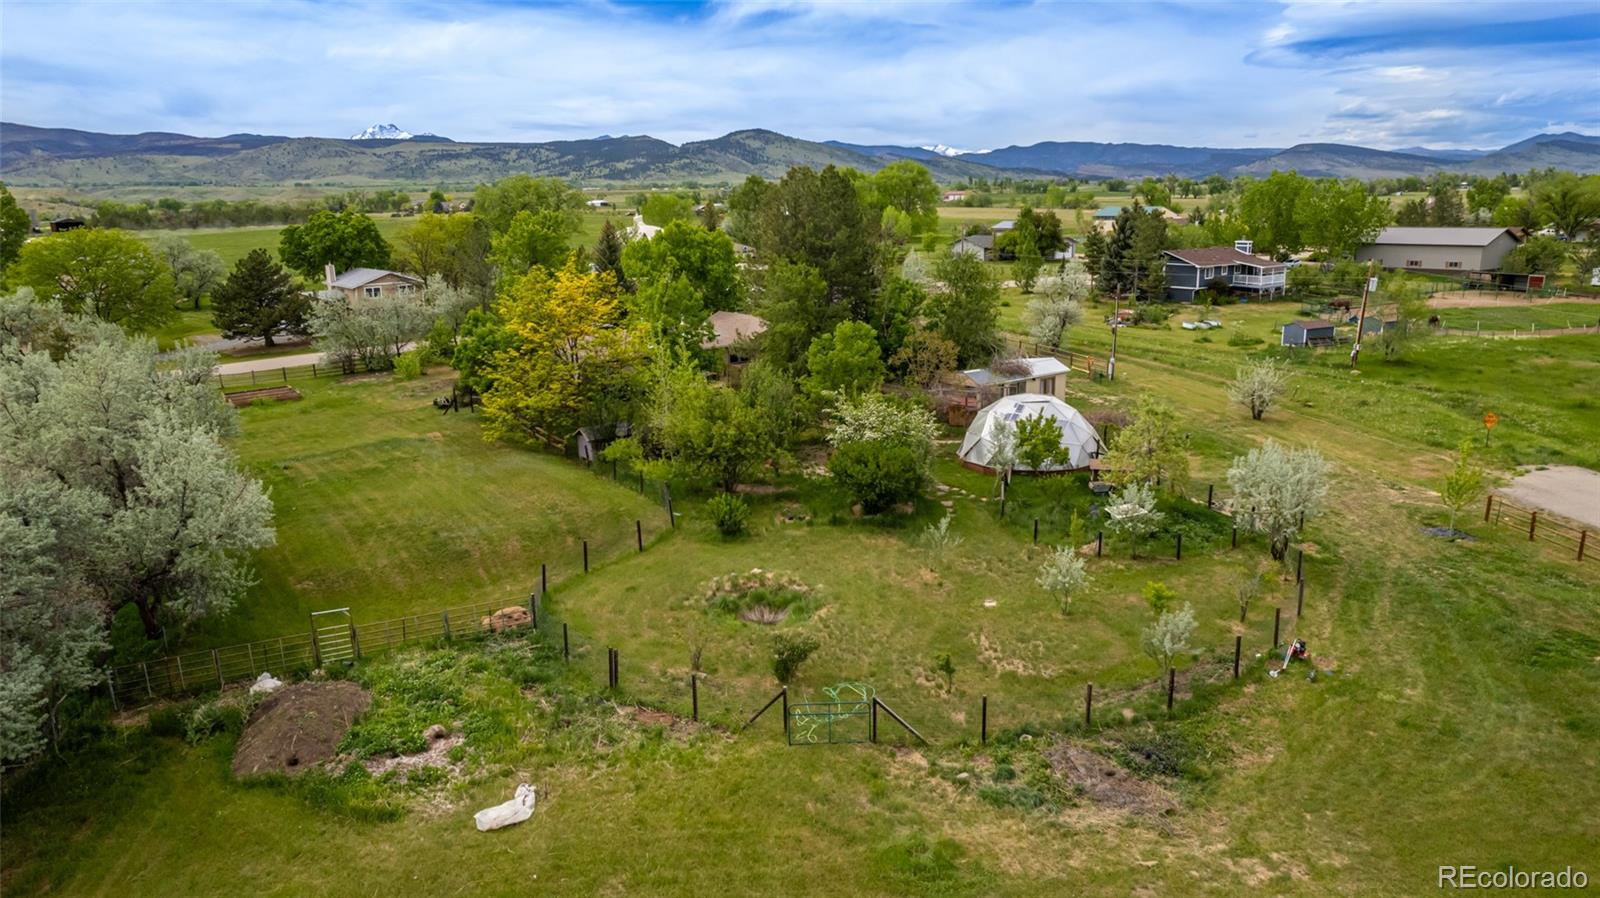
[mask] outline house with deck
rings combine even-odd
[[[1285,290],[1287,265],[1252,253],[1253,245],[1250,240],[1239,240],[1231,247],[1210,247],[1168,250],[1164,251],[1167,286],[1167,299],[1190,302],[1199,291],[1207,289],[1214,282],[1225,282],[1229,292],[1265,296],[1281,295]]]

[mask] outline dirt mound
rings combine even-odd
[[[1134,776],[1112,761],[1083,747],[1071,744],[1059,744],[1047,750],[1046,755],[1056,776],[1079,789],[1095,804],[1127,810],[1134,813],[1156,815],[1176,810],[1176,802],[1162,787]]]
[[[336,748],[358,715],[370,705],[371,697],[365,689],[348,681],[327,681],[294,684],[276,691],[254,711],[245,727],[236,750],[232,768],[235,776],[270,773],[293,775],[334,756]]]
[[[519,606],[509,606],[481,619],[481,625],[484,630],[497,633],[507,630],[531,624],[531,615],[527,607]]]

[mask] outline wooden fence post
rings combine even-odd
[[[987,740],[987,695],[981,697],[981,709],[980,716],[981,720],[980,727],[980,740],[981,744],[986,744]]]
[[[448,611],[441,612],[444,636],[448,641],[451,637],[451,633],[449,621]]]
[[[538,625],[537,592],[531,592],[528,601],[528,605],[532,629],[538,630]]]
[[[1175,668],[1169,666],[1169,678],[1167,694],[1167,711],[1170,716],[1173,708],[1175,692]]]
[[[1578,543],[1577,558],[1578,562],[1584,560],[1585,549],[1587,534],[1587,530],[1580,531],[1580,538]]]
[[[1530,513],[1530,522],[1528,536],[1529,542],[1534,541],[1537,521],[1537,510],[1532,510]]]
[[[636,541],[638,551],[642,553],[643,549],[642,534],[642,522],[636,518]]]
[[[1239,678],[1241,653],[1242,649],[1242,635],[1236,635],[1235,650],[1233,664],[1233,677],[1236,681]]]
[[[1488,522],[1491,514],[1494,496],[1491,492],[1486,498],[1484,517],[1484,522]]]
[[[1092,713],[1093,691],[1092,682],[1086,684],[1085,711],[1085,728],[1088,729],[1092,727]]]

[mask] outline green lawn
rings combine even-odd
[[[441,649],[431,656],[470,683],[459,711],[469,734],[468,776],[385,823],[339,813],[321,792],[237,784],[228,776],[229,735],[193,746],[137,728],[16,777],[8,793],[3,885],[7,894],[144,895],[398,893],[1002,895],[1417,895],[1434,889],[1439,864],[1594,869],[1600,784],[1600,575],[1506,530],[1465,522],[1477,540],[1446,544],[1420,532],[1444,519],[1432,490],[1457,439],[1475,435],[1485,405],[1502,416],[1488,461],[1600,463],[1594,337],[1519,340],[1431,339],[1398,363],[1367,355],[1353,375],[1339,350],[1296,358],[1293,394],[1259,423],[1228,402],[1220,387],[1248,354],[1271,352],[1274,324],[1300,316],[1294,304],[1220,308],[1222,331],[1125,328],[1117,383],[1069,381],[1076,406],[1117,406],[1148,390],[1172,401],[1190,434],[1197,482],[1217,481],[1231,457],[1267,436],[1320,447],[1337,466],[1330,512],[1309,529],[1307,614],[1295,620],[1291,584],[1275,580],[1246,625],[1245,679],[1184,693],[1170,724],[1137,641],[1144,581],[1161,578],[1198,607],[1201,629],[1185,669],[1214,667],[1235,632],[1231,578],[1266,555],[1254,540],[1234,552],[1202,509],[1180,563],[1154,542],[1137,562],[1119,548],[1090,564],[1096,579],[1064,616],[1036,584],[1030,518],[1044,517],[1044,542],[1059,540],[1064,520],[1035,481],[1017,480],[1003,521],[984,476],[940,459],[937,478],[971,495],[951,495],[960,545],[935,554],[920,535],[943,511],[932,494],[908,522],[857,522],[826,486],[787,476],[788,493],[758,499],[754,535],[728,542],[711,533],[697,497],[676,489],[681,526],[669,532],[655,503],[561,459],[481,441],[472,416],[439,416],[426,406],[440,380],[397,383],[385,376],[306,385],[304,401],[245,409],[237,445],[247,465],[273,487],[280,541],[258,559],[261,582],[238,612],[195,636],[197,646],[302,627],[309,609],[350,605],[360,620],[495,596],[523,597],[543,559],[558,559],[544,623],[572,627],[576,656],[567,671],[548,644],[532,676],[505,678],[505,647]],[[813,608],[775,629],[807,627],[826,639],[791,691],[798,699],[843,679],[864,679],[935,742],[933,746],[787,748],[772,715],[742,735],[632,724],[599,695],[607,646],[620,649],[622,697],[686,714],[690,650],[703,647],[702,713],[733,728],[772,692],[765,628],[707,611],[696,599],[707,578],[754,567],[791,572],[819,590]],[[1156,775],[1178,804],[1172,814],[1148,819],[1096,805],[1050,774],[1041,751],[1061,741],[1090,746]],[[1331,674],[1267,679],[1261,672],[1274,604]],[[533,820],[493,836],[471,831],[470,812],[504,799],[521,780],[542,789]],[[1103,352],[1106,309],[1092,309],[1072,344]],[[1096,682],[1098,732],[1078,725],[1087,680]],[[614,521],[656,522],[643,555]],[[991,744],[976,745],[978,699],[990,697]],[[596,570],[577,573],[579,539],[596,540]],[[949,692],[932,669],[944,652],[957,669]],[[365,677],[419,659],[393,656],[371,663]],[[811,521],[780,524],[776,513],[793,504]],[[1228,345],[1234,330],[1267,341],[1252,348]],[[1063,492],[1073,508],[1088,499],[1076,486]]]

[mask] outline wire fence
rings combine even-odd
[[[296,380],[317,379],[391,370],[390,368],[373,366],[359,356],[336,361],[236,372],[214,371],[210,380],[225,392],[231,389],[247,389],[289,384]]]
[[[1560,549],[1563,553],[1579,562],[1600,563],[1595,548],[1587,545],[1591,541],[1589,529],[1547,516],[1541,517],[1539,511],[1509,502],[1500,494],[1490,494],[1485,501],[1484,522],[1505,526],[1525,534],[1530,542],[1541,541]]]

